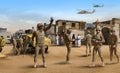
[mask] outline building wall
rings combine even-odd
[[[7,32],[7,28],[0,28],[0,32]]]
[[[9,32],[7,32],[7,28],[0,28],[0,38],[2,36],[6,39],[6,43],[10,43],[11,35],[11,33]]]
[[[66,28],[71,29],[72,27],[71,23],[70,22],[66,22]]]
[[[120,42],[120,27],[119,29],[120,25],[120,24],[116,23],[115,22],[115,27],[112,29],[115,29],[116,34],[118,38],[118,42]]]
[[[81,21],[77,21],[65,20],[57,20],[56,23],[58,28],[61,26],[63,26],[67,29],[74,29],[77,30],[75,29],[80,30],[84,30],[86,25],[86,22]]]
[[[11,33],[7,32],[0,32],[0,38],[2,36],[6,39],[6,43],[10,43],[11,37],[12,36]]]
[[[70,29],[85,30],[84,29],[86,25],[86,22],[81,21],[77,21],[65,20],[57,20],[56,23],[58,27],[63,26],[65,26],[65,28]],[[75,26],[74,27],[74,25],[75,25]]]

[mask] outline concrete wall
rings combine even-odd
[[[11,33],[7,32],[2,32],[1,31],[0,36],[2,36],[6,39],[6,43],[10,43],[11,37],[12,36]]]

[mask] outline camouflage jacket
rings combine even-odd
[[[6,43],[6,40],[4,39],[0,39],[0,47],[4,47]]]
[[[118,40],[117,35],[110,35],[109,38],[109,45],[117,45]]]
[[[71,40],[71,39],[70,35],[68,35],[64,33],[63,36],[63,37],[65,44],[70,44]]]
[[[104,41],[103,35],[100,33],[97,34],[92,37],[92,44],[95,46],[99,46],[97,45],[101,46]]]

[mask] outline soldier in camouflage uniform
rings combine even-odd
[[[91,55],[91,51],[92,41],[91,43],[92,39],[92,34],[91,36],[90,31],[88,31],[86,37],[85,35],[86,47],[86,56],[90,56]],[[89,52],[88,54],[88,50],[89,48]]]
[[[117,45],[118,39],[116,33],[115,35],[115,30],[111,30],[111,33],[109,37],[109,42],[110,54],[110,64],[112,61],[113,53],[113,51],[117,59],[118,64],[119,62],[119,58],[117,52]]]
[[[13,50],[14,54],[18,54],[19,56],[20,52],[20,51],[17,47],[17,42],[14,36],[13,38],[12,36],[11,41],[12,45],[13,43]]]
[[[3,48],[6,44],[6,40],[5,40],[4,36],[1,36],[0,41],[0,58],[5,57],[7,56],[2,53]]]
[[[46,67],[45,60],[44,47],[44,41],[45,33],[44,32],[48,30],[48,28],[49,30],[53,22],[53,18],[51,18],[49,26],[45,28],[43,27],[42,23],[38,23],[37,26],[37,31],[33,32],[32,41],[33,43],[35,37],[36,39],[35,51],[34,62],[34,68],[36,68],[37,64],[37,59],[40,49],[41,49],[42,56],[43,62],[43,67]]]
[[[16,39],[18,47],[17,47],[21,54],[22,52],[23,54],[24,49],[23,51],[23,39],[21,35],[22,34],[19,34],[17,39]]]
[[[26,36],[24,36],[23,49],[24,47],[24,55],[26,53],[30,44],[32,44],[31,39],[30,37]]]
[[[0,42],[0,53],[2,52],[4,45],[5,47],[6,42],[5,38],[2,36],[1,35]]]
[[[97,28],[96,31],[96,35],[93,36],[92,41],[93,47],[94,45],[93,52],[92,61],[92,65],[89,65],[93,67],[95,66],[95,56],[97,53],[98,51],[98,54],[101,60],[102,64],[102,66],[104,66],[104,62],[101,50],[102,42],[104,42],[104,39],[100,31],[100,28]]]
[[[70,62],[70,58],[71,46],[72,41],[70,35],[71,32],[68,30],[66,34],[65,29],[63,29],[63,35],[62,33],[63,39],[67,48],[66,63],[70,63],[69,60]]]

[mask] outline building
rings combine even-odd
[[[111,29],[114,29],[116,32],[117,37],[118,35],[118,42],[120,42],[120,18],[112,18],[111,20],[105,21],[101,21],[101,22],[97,20],[97,21],[93,23],[97,26],[96,27],[100,28],[98,27],[100,27],[105,40],[105,44],[108,44],[108,40],[109,34]]]
[[[55,44],[56,40],[55,38],[56,36],[56,25],[54,24],[52,24],[51,28],[47,31],[45,33],[48,38],[51,39],[51,43],[54,44]],[[45,27],[49,26],[47,25],[49,24],[44,24]]]
[[[6,43],[10,43],[11,37],[11,33],[7,31],[7,28],[0,28],[0,38],[2,36],[6,39]]]
[[[85,33],[84,34],[86,27],[86,22],[82,21],[78,21],[66,20],[57,20],[56,23],[56,34],[60,34],[64,27],[65,30],[66,28],[66,33],[68,29],[69,30],[71,31],[71,36],[70,34],[71,38],[74,33],[77,38],[78,33],[79,34],[80,34],[83,40]],[[61,36],[60,35],[60,37],[61,37]]]

